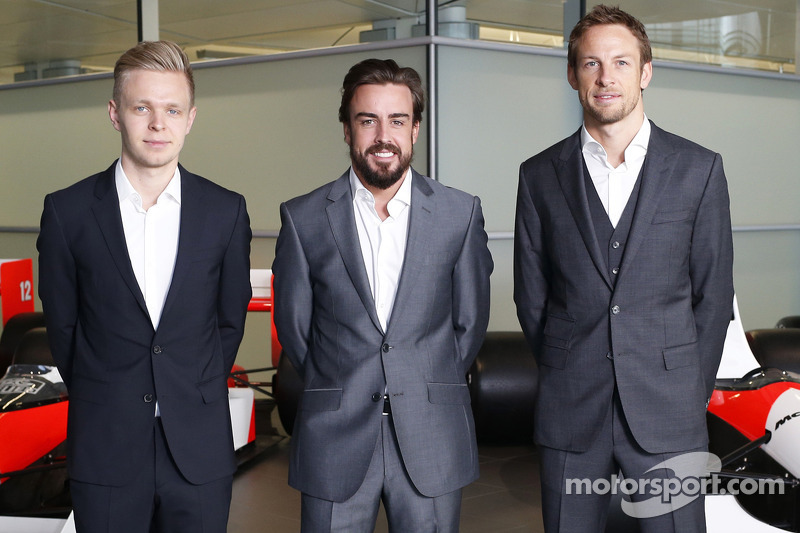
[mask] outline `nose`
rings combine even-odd
[[[387,125],[383,123],[379,123],[375,130],[375,143],[385,143],[390,141],[389,129]]]
[[[599,67],[598,75],[596,81],[597,84],[602,87],[606,87],[614,84],[610,69],[604,66]]]
[[[164,127],[164,120],[161,114],[156,112],[152,114],[151,119],[149,126],[151,130],[157,131],[161,131]]]

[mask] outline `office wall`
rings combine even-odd
[[[265,234],[279,230],[278,203],[333,179],[348,167],[348,157],[337,116],[340,83],[349,66],[366,57],[390,57],[425,74],[425,47],[411,47],[320,55],[288,55],[277,60],[196,69],[198,117],[181,158],[186,167],[246,195],[254,231]],[[560,53],[481,49],[439,45],[438,175],[442,182],[482,196],[488,232],[500,237],[489,242],[497,266],[493,278],[491,330],[518,330],[511,294],[511,241],[495,232],[511,232],[519,162],[576,130],[580,123],[580,107],[565,78],[565,59]],[[800,85],[794,81],[671,68],[657,63],[652,84],[645,92],[646,113],[660,126],[701,143],[723,154],[730,185],[734,226],[800,224],[797,141],[800,137]],[[0,91],[0,139],[4,158],[0,170],[0,227],[37,227],[44,194],[107,167],[119,153],[119,138],[107,119],[106,104],[113,84],[109,78]],[[800,313],[800,231],[735,232],[735,281],[745,328],[770,327],[781,316]],[[250,314],[242,356],[245,366],[261,366],[265,361],[268,315]],[[35,234],[0,232],[0,257],[35,257]],[[252,267],[267,268],[273,260],[273,238],[256,238],[253,244]],[[424,127],[416,148],[415,167],[427,172],[426,132]]]
[[[425,48],[420,46],[309,57],[302,54],[282,56],[281,60],[195,69],[197,117],[180,158],[184,167],[245,195],[253,229],[256,234],[276,233],[280,226],[279,203],[337,178],[349,166],[349,157],[338,116],[342,78],[353,64],[368,57],[393,58],[399,63],[413,67],[425,77]],[[113,79],[105,77],[83,81],[0,91],[0,146],[4,147],[0,175],[0,228],[37,228],[45,194],[108,167],[120,152],[119,134],[112,128],[106,111],[113,85]],[[247,367],[264,367],[269,357],[269,314],[250,313],[239,361]],[[0,258],[36,257],[35,233],[0,232]],[[270,268],[274,254],[275,238],[254,238],[251,256],[252,268]],[[415,166],[427,173],[427,132],[422,127],[415,149]],[[34,278],[38,280],[38,269],[34,260]]]
[[[512,232],[519,163],[577,130],[581,123],[581,113],[576,94],[566,81],[566,60],[563,53],[534,54],[453,46],[439,47],[439,177],[442,182],[463,188],[482,197],[487,228],[491,232]],[[729,183],[734,228],[740,230],[753,226],[800,225],[800,149],[800,78],[775,79],[677,68],[657,62],[652,82],[643,95],[648,117],[667,130],[693,140],[722,154]],[[800,230],[782,231],[738,231],[734,232],[736,289],[745,329],[772,327],[781,316],[800,313]],[[497,266],[493,279],[493,297],[490,330],[518,329],[512,299],[512,244],[507,238],[490,242]]]

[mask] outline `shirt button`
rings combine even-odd
[[[147,403],[151,403],[153,400],[153,395],[151,394],[145,394],[143,398],[144,402]]]
[[[614,267],[612,270],[612,273],[616,275],[617,274],[619,273],[619,269],[618,267]]]
[[[384,353],[388,353],[392,348],[393,347],[387,344],[389,343],[384,343],[382,346],[382,350]]]
[[[375,392],[371,397],[373,402],[377,402],[380,401],[383,396],[379,393]]]
[[[611,309],[611,313],[615,315],[619,314],[620,311],[620,307],[618,305],[614,305]]]
[[[153,348],[153,353],[158,354],[162,353],[162,347],[159,345],[155,345]]]
[[[612,244],[612,248],[616,249],[620,247],[620,243],[618,241],[614,241]]]

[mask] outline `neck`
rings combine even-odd
[[[356,175],[361,183],[373,196],[375,200],[375,209],[381,220],[384,220],[389,217],[388,206],[389,201],[395,196],[405,180],[408,170],[406,170],[401,178],[396,183],[392,184],[389,188],[383,189],[367,184],[360,176]]]
[[[586,115],[584,118],[584,124],[589,134],[598,142],[602,145],[607,154],[609,163],[614,167],[619,166],[624,160],[624,153],[627,148],[642,126],[644,118],[644,111],[638,111],[630,114],[622,120],[609,124],[599,123]]]
[[[134,189],[142,197],[142,206],[146,210],[156,203],[157,199],[166,188],[173,177],[177,167],[177,163],[165,167],[153,168],[143,168],[135,165],[127,164],[123,156],[122,163],[122,167],[129,181]]]

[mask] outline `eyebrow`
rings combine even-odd
[[[356,118],[360,117],[371,118],[379,118],[377,114],[375,113],[364,112],[360,112],[356,114]],[[393,113],[389,114],[389,119],[400,118],[408,118],[411,116],[407,113]]]

